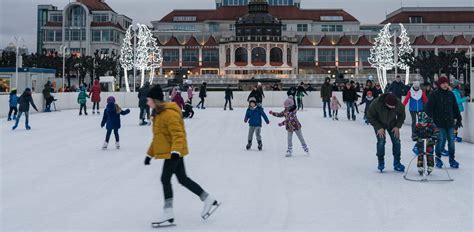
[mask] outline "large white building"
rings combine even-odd
[[[126,30],[132,23],[132,19],[116,12],[103,0],[78,0],[70,1],[63,9],[59,9],[54,5],[38,5],[37,35],[37,52],[60,52],[60,45],[65,45],[72,54],[83,55],[92,55],[96,52],[104,54],[118,54]]]

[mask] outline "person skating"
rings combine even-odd
[[[338,111],[341,107],[341,105],[336,95],[337,94],[333,94],[333,95],[331,99],[330,105],[330,109],[332,112],[332,120],[338,120]]]
[[[350,84],[349,82],[345,84],[343,91],[343,101],[346,105],[347,109],[347,116],[348,120],[356,120],[355,111],[354,105],[357,98],[357,93],[354,87],[351,83]]]
[[[249,100],[249,106],[246,112],[246,114],[244,120],[245,123],[249,123],[248,143],[246,146],[247,151],[251,148],[254,134],[255,132],[258,145],[258,149],[261,150],[263,149],[262,139],[261,137],[262,117],[268,125],[270,122],[262,107],[257,104],[257,100],[253,97],[252,96]]]
[[[175,95],[173,99],[173,103],[174,102],[182,109],[183,109],[185,104],[184,100],[181,95],[181,91],[179,90],[178,90]]]
[[[417,165],[419,174],[423,176],[424,170],[424,156],[426,156],[427,162],[427,171],[428,176],[433,170],[434,164],[434,155],[433,157],[434,150],[434,146],[436,143],[437,137],[439,133],[439,130],[436,126],[431,120],[425,112],[420,112],[416,114],[418,118],[418,123],[416,123],[414,133],[412,138],[414,142],[416,142],[414,150],[415,154],[418,155]]]
[[[32,129],[31,128],[29,124],[29,114],[30,104],[38,113],[38,110],[35,104],[31,95],[31,90],[30,88],[26,88],[25,90],[18,100],[19,107],[18,109],[19,113],[17,118],[16,119],[15,124],[12,128],[13,131],[17,128],[22,115],[24,114],[25,116],[25,128],[28,130]]]
[[[458,106],[460,113],[464,112],[464,103],[468,102],[468,97],[463,97],[460,88],[461,86],[459,80],[454,80],[453,83],[452,92],[454,93]],[[455,133],[455,140],[458,142],[462,142],[462,138],[458,136],[459,129],[460,129],[459,125],[456,125],[454,135]]]
[[[254,98],[258,106],[262,106],[263,98],[263,93],[261,89],[260,90],[257,84],[252,90],[249,95],[247,99],[248,103],[249,102],[251,98]]]
[[[206,109],[206,107],[204,106],[205,100],[206,96],[207,98],[207,83],[205,82],[201,85],[200,89],[199,94],[200,101],[197,106],[198,109]]]
[[[107,105],[102,118],[101,127],[106,126],[107,131],[105,140],[102,149],[106,150],[113,130],[116,142],[116,149],[120,149],[119,130],[121,127],[121,122],[120,115],[126,115],[130,113],[130,109],[123,110],[115,101],[115,97],[111,96],[107,98]]]
[[[297,89],[297,94],[296,92],[297,98],[297,109],[299,110],[303,110],[304,106],[303,103],[303,99],[304,95],[308,96],[308,95],[304,87],[304,83],[302,82],[301,82]]]
[[[462,118],[454,93],[449,90],[449,82],[447,77],[443,76],[439,78],[438,83],[439,88],[430,95],[425,112],[433,119],[433,121],[440,131],[436,145],[436,156],[435,160],[437,168],[441,168],[444,165],[441,159],[442,151],[448,140],[448,147],[449,163],[452,168],[459,168],[459,164],[455,159],[455,145],[454,130],[456,126],[461,127],[462,125]]]
[[[99,80],[95,79],[93,85],[91,88],[89,94],[89,96],[93,104],[92,111],[92,112],[94,115],[97,111],[97,114],[100,114],[99,104],[101,100],[100,93],[101,95],[101,88]]]
[[[388,90],[388,92],[392,93],[396,96],[401,100],[402,98],[402,96],[405,91],[406,85],[401,81],[401,77],[398,75],[397,74],[395,81],[392,82],[389,86],[387,90]]]
[[[286,119],[277,125],[281,126],[285,126],[287,132],[287,136],[288,148],[286,153],[286,157],[291,157],[293,152],[293,145],[292,140],[294,132],[300,141],[303,149],[306,155],[309,155],[309,149],[304,139],[301,128],[302,128],[301,124],[298,119],[296,113],[297,115],[297,110],[295,104],[294,106],[294,101],[290,95],[289,97],[284,103],[284,110],[278,113],[270,111],[270,114],[276,117],[283,117]]]
[[[394,163],[393,161],[394,170],[401,172],[405,171],[405,166],[400,162],[401,158],[401,153],[400,130],[406,117],[404,107],[400,100],[393,94],[390,93],[386,94],[382,94],[372,102],[369,108],[367,116],[369,122],[374,128],[377,140],[377,145],[378,169],[382,172],[385,167],[384,157],[385,155],[386,133],[388,133],[392,141],[393,149]]]
[[[372,91],[367,91],[365,98],[361,101],[359,105],[365,104],[364,115],[364,120],[366,124],[369,124],[369,122],[367,117],[367,113],[369,108],[371,104],[374,100],[373,94]]]
[[[322,85],[320,94],[323,102],[323,110],[325,119],[327,117],[326,110],[326,105],[328,111],[329,117],[332,117],[331,109],[330,104],[331,99],[333,95],[332,94],[332,88],[329,77],[326,77],[325,80],[324,84]]]
[[[412,137],[414,136],[415,130],[415,126],[417,122],[417,117],[419,112],[423,112],[424,110],[424,105],[427,103],[428,99],[423,90],[421,90],[419,81],[414,81],[412,86],[408,92],[403,102],[405,106],[409,103],[409,109],[412,122],[411,125],[412,133]]]
[[[229,110],[233,110],[232,105],[233,96],[233,92],[231,88],[231,85],[228,85],[225,91],[225,101],[224,110],[226,110],[227,106],[228,104],[229,106]]]
[[[370,91],[372,94],[373,98],[377,98],[379,95],[378,91],[376,91],[376,87],[374,85],[372,80],[368,80],[367,79],[366,84],[363,90],[362,100],[363,102],[366,97],[368,92]]]
[[[77,101],[80,106],[80,110],[79,115],[82,115],[82,109],[84,109],[84,113],[87,117],[87,105],[86,107],[87,98],[89,98],[89,97],[86,92],[85,87],[81,87],[80,91],[78,95]]]
[[[13,114],[13,120],[16,120],[17,115],[18,111],[17,104],[18,106],[18,100],[17,91],[15,87],[10,93],[9,96],[9,108],[8,119],[6,120],[11,121],[12,119],[12,112]]]
[[[193,118],[194,114],[193,107],[191,102],[192,101],[188,99],[185,104],[183,114],[183,118]]]
[[[193,91],[193,87],[190,85],[189,87],[188,85],[187,92],[187,96],[190,103],[192,104],[193,95],[194,95]]]
[[[44,112],[51,112],[51,103],[55,101],[54,97],[51,94],[51,92],[54,92],[54,90],[50,81],[48,81],[44,86],[42,93],[43,93],[43,97],[45,100],[45,108]]]
[[[173,193],[171,183],[171,177],[175,173],[179,183],[195,194],[205,203],[201,215],[202,219],[207,219],[215,210],[219,206],[219,202],[199,185],[187,176],[184,163],[184,158],[188,153],[188,148],[185,128],[180,108],[173,102],[164,102],[162,89],[159,85],[155,85],[151,89],[148,95],[148,104],[153,111],[153,138],[144,161],[144,165],[150,165],[152,159],[164,159],[164,161],[161,178],[164,194],[164,205],[163,212],[155,223],[151,225],[155,227],[166,226],[166,223],[174,223],[173,200]]]
[[[152,124],[151,123],[150,120],[150,109],[148,105],[147,104],[147,97],[148,93],[150,90],[150,83],[148,82],[146,82],[143,87],[138,90],[138,96],[139,102],[138,104],[140,109],[139,120],[139,125],[143,126]],[[145,114],[146,116],[146,120],[145,119]],[[148,122],[146,121],[147,120],[148,120]]]

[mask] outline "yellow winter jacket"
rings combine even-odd
[[[147,153],[148,155],[157,159],[171,159],[171,152],[179,152],[181,157],[187,155],[188,153],[186,134],[182,117],[182,111],[175,102],[168,102],[163,104],[163,109],[153,119],[153,139]]]

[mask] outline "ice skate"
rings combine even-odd
[[[26,130],[31,130],[31,127],[28,125],[26,125],[25,129],[26,127]]]
[[[310,156],[309,149],[305,143],[303,146],[302,144],[302,147],[304,151],[306,156]]]
[[[423,175],[424,171],[424,168],[422,167],[418,167],[418,171],[419,175]]]
[[[115,144],[116,149],[120,149],[120,144],[121,143],[117,142]]]
[[[427,174],[430,175],[432,173],[433,169],[434,168],[429,166],[427,169]]]
[[[384,161],[380,161],[379,160],[377,169],[381,172],[383,172],[383,171],[385,167]]]
[[[140,126],[144,126],[148,124],[147,123],[143,118],[142,120],[140,120],[139,124]]]
[[[248,144],[246,146],[246,150],[250,150],[250,149],[252,145],[252,141],[248,141]]]
[[[94,109],[92,112],[94,115],[96,113]]]
[[[258,150],[261,151],[262,151],[263,147],[262,141],[258,141]]]
[[[213,196],[209,195],[204,201],[204,205],[203,210],[201,214],[201,217],[205,220],[209,218],[217,209],[220,205],[220,204]]]
[[[7,121],[11,121],[13,119],[10,117],[8,117]]]
[[[399,162],[401,161],[394,161],[394,170],[398,172],[403,172],[405,171],[405,167],[404,165]]]
[[[457,137],[456,135],[455,140],[456,142],[461,143],[462,143],[462,138],[461,137]]]
[[[105,141],[102,147],[103,150],[106,150],[108,146],[108,143],[106,142]]]
[[[442,168],[444,164],[443,163],[443,162],[440,157],[436,157],[435,160],[435,164],[437,168]]]
[[[454,159],[449,159],[449,163],[451,168],[458,169],[459,167],[459,163]]]
[[[292,149],[290,146],[287,151],[285,156],[287,157],[291,157],[292,155]]]
[[[175,226],[174,221],[174,215],[173,208],[164,208],[163,213],[161,214],[156,222],[152,222],[152,226],[153,228],[157,228],[166,227]]]

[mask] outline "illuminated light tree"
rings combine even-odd
[[[407,71],[406,72],[405,84],[409,84],[410,64],[414,62],[413,51],[412,47],[411,47],[408,35],[406,30],[404,26],[400,23],[401,32],[399,36],[400,39],[398,51],[398,59],[397,66],[402,69]]]
[[[374,46],[370,50],[370,56],[368,60],[372,67],[377,68],[377,72],[378,80],[384,92],[387,85],[387,70],[391,69],[396,66],[394,59],[394,47],[391,41],[392,36],[390,32],[390,23],[387,23],[379,33],[375,40]]]
[[[135,67],[141,71],[141,82],[140,87],[143,87],[145,78],[145,72],[150,69],[149,62],[149,49],[148,45],[149,41],[149,36],[147,32],[145,31],[148,29],[146,25],[141,24],[137,24],[138,28],[137,40],[138,40],[136,48]]]
[[[132,25],[127,29],[124,40],[123,41],[120,53],[120,64],[121,66],[124,70],[124,74],[126,87],[126,91],[130,93],[130,89],[128,77],[128,71],[132,69],[133,69],[134,65],[133,61],[134,55],[132,43],[131,41],[132,37],[131,33],[132,29]]]

